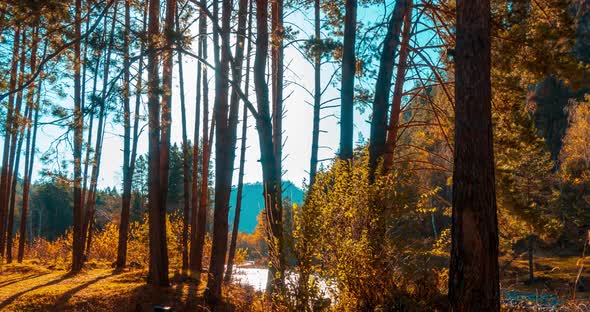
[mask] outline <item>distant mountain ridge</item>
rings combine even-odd
[[[253,233],[257,224],[257,217],[264,208],[263,185],[259,182],[255,183],[243,184],[243,194],[241,211],[239,229],[240,232]],[[282,186],[283,190],[283,198],[289,198],[292,203],[301,204],[303,203],[304,191],[289,181],[284,181]],[[232,188],[230,200],[229,223],[233,225],[237,192],[237,186],[233,187]]]

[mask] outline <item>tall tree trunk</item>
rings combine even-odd
[[[491,113],[491,85],[490,72],[491,64],[490,21],[490,0],[469,1],[465,0],[457,0],[455,64],[455,137],[451,236],[452,240],[449,276],[449,300],[452,311],[500,311],[500,302],[498,256],[498,240]]]
[[[237,240],[241,209],[243,186],[243,181],[245,160],[247,125],[247,107],[244,102],[243,109],[242,138],[240,156],[239,175],[236,205],[231,238],[226,272],[224,278],[225,282],[230,282],[232,273],[235,255]],[[246,68],[245,87],[245,97],[248,98],[249,90],[249,86],[250,56],[252,40],[251,41],[252,29],[252,1],[244,0],[240,0],[240,15],[239,29],[242,29],[240,22],[243,22],[243,27],[245,27],[245,15],[248,14],[248,42]],[[247,11],[244,9],[249,2],[249,10]],[[237,97],[237,92],[235,92],[231,95]],[[245,29],[244,32],[237,35],[245,35]],[[240,45],[244,46],[244,42],[242,40]],[[243,15],[243,21],[241,20]]]
[[[130,5],[129,0],[125,0],[125,26],[123,38],[124,39],[123,48],[123,65],[124,69],[123,88],[123,123],[124,127],[123,150],[123,187],[121,217],[119,228],[118,253],[116,264],[117,269],[121,269],[125,267],[126,259],[126,250],[121,250],[126,243],[129,219],[129,213],[131,201],[131,189],[130,164],[131,142],[131,130],[130,85],[130,79],[129,40],[130,14]],[[138,74],[138,82],[142,79]],[[143,65],[139,64],[140,68]]]
[[[148,76],[148,97],[149,151],[148,180],[149,220],[149,251],[150,265],[148,279],[148,283],[158,286],[169,286],[167,258],[165,207],[162,207],[160,169],[160,109],[159,96],[160,88],[158,64],[158,57],[156,51],[158,47],[160,2],[159,0],[150,0],[149,4],[148,41],[148,50],[147,54],[148,62],[147,66]]]
[[[129,129],[125,129],[124,146],[124,166],[126,166],[126,171],[124,168],[124,188],[122,196],[122,201],[121,220],[119,226],[118,249],[116,265],[117,270],[126,267],[127,248],[132,186],[137,150],[137,146],[139,134],[139,115],[142,89],[143,61],[143,56],[140,56],[138,63],[137,85],[134,115],[133,134],[133,146],[130,147],[131,134]],[[128,0],[125,9],[125,19],[126,27],[125,40],[129,41],[130,13],[130,6]],[[147,12],[148,6],[146,2],[144,6],[143,23],[143,32],[145,32],[147,25]],[[126,127],[130,127],[130,112],[126,111],[125,118]],[[141,51],[145,50],[143,40],[141,43]],[[125,53],[127,58],[129,57],[129,51],[126,47]],[[128,78],[126,79],[127,90],[129,90]],[[129,72],[125,73],[128,76]]]
[[[5,127],[5,134],[3,148],[3,159],[0,180],[0,257],[3,256],[4,246],[5,248],[5,222],[8,206],[8,188],[9,182],[8,182],[10,174],[8,169],[10,155],[9,157],[11,139],[14,110],[14,93],[9,94],[7,112]],[[9,89],[14,91],[17,81],[17,72],[20,55],[19,54],[21,38],[20,31],[20,26],[18,26],[15,31],[14,37],[10,75],[9,82]]]
[[[386,35],[383,43],[383,47],[378,74],[375,86],[375,92],[371,125],[369,152],[370,180],[374,179],[379,161],[385,153],[385,147],[387,132],[387,112],[389,104],[389,99],[390,89],[396,52],[400,42],[400,33],[404,17],[408,9],[409,4],[408,0],[401,0],[396,2],[394,9],[389,22]]]
[[[312,144],[311,148],[310,167],[310,179],[309,184],[310,190],[313,185],[317,171],[319,143],[320,123],[321,97],[321,53],[319,49],[316,49],[314,57],[314,93],[313,116]],[[319,46],[321,39],[320,0],[314,0],[314,39]]]
[[[282,215],[280,190],[275,187],[281,183],[273,142],[273,129],[270,112],[269,94],[265,71],[268,54],[269,39],[267,22],[268,18],[268,0],[257,0],[257,29],[258,33],[254,66],[254,79],[258,110],[257,111],[256,126],[258,133],[260,147],[261,163],[263,174],[263,183],[265,203],[266,229],[269,246],[269,277],[266,290],[272,292],[276,289],[282,288],[283,272],[283,260]]]
[[[92,142],[94,122],[94,115],[97,102],[96,98],[98,78],[99,78],[98,72],[100,67],[102,55],[102,49],[99,49],[94,70],[92,94],[92,101],[90,107],[88,111],[88,122],[89,124],[87,132],[88,132],[86,144],[86,153],[85,157],[83,173],[82,178],[82,193],[81,197],[84,202],[87,195],[86,193],[88,189],[88,172],[90,164],[90,160],[92,149]],[[107,20],[105,17],[104,24],[104,29],[102,39],[104,41],[106,36],[107,30]],[[85,203],[83,202],[82,206],[85,207]]]
[[[73,215],[74,221],[72,259],[72,265],[71,272],[76,273],[81,270],[83,263],[83,219],[84,217],[83,204],[81,196],[81,162],[83,126],[83,117],[81,109],[81,101],[80,52],[80,42],[76,42],[74,45],[74,121],[73,125],[74,131],[73,157],[74,159],[74,174],[73,178],[74,184],[74,208]],[[81,32],[81,0],[76,0],[75,9],[75,36],[80,38]]]
[[[401,111],[401,102],[403,94],[403,86],[405,82],[405,77],[407,66],[407,60],[409,52],[409,44],[411,35],[412,21],[412,11],[413,1],[409,0],[408,5],[409,7],[406,12],[402,34],[402,40],[398,59],[398,63],[395,81],[394,92],[392,102],[389,122],[386,143],[386,151],[384,157],[384,171],[389,172],[393,167],[393,159],[396,146],[399,126],[399,118]]]
[[[268,195],[273,197],[271,200],[273,209],[271,227],[274,227],[273,233],[280,233],[280,243],[278,243],[271,258],[281,264],[280,268],[275,268],[271,267],[268,272],[267,287],[267,291],[271,293],[283,286],[284,278],[284,255],[282,233],[283,229],[282,222],[283,215],[282,202],[282,129],[283,107],[283,75],[284,71],[283,62],[284,58],[283,51],[283,0],[276,0],[271,2],[271,22],[272,34],[271,57],[272,64],[271,68],[272,86],[272,135],[274,159],[274,166],[272,184],[269,184],[267,189]]]
[[[190,205],[191,201],[190,190],[190,184],[189,147],[187,135],[186,112],[185,104],[184,87],[183,64],[182,53],[179,51],[177,55],[178,59],[179,80],[180,94],[179,94],[181,106],[182,139],[183,141],[182,149],[183,155],[183,214],[182,247],[182,273],[186,275],[188,270],[188,236],[190,213]],[[180,34],[180,22],[178,16],[178,10],[176,13],[176,32]],[[198,116],[194,117],[198,120]],[[196,172],[197,168],[194,169]]]
[[[7,263],[12,263],[13,232],[14,224],[14,213],[16,202],[16,198],[17,194],[16,190],[18,183],[18,177],[20,165],[20,159],[25,130],[25,127],[21,127],[23,128],[18,130],[19,135],[16,152],[16,157],[13,168],[12,184],[11,189],[7,227],[7,232],[6,253]],[[30,106],[26,106],[24,118],[21,122],[27,122],[31,119],[31,115],[32,109]],[[18,128],[21,128],[20,124]]]
[[[2,248],[0,252],[2,256],[6,255],[6,251],[4,248],[8,245],[7,240],[8,236],[7,233],[12,230],[9,229],[14,209],[13,199],[14,197],[16,184],[15,183],[14,172],[18,172],[17,168],[15,168],[15,156],[18,160],[17,153],[20,157],[20,146],[17,147],[17,142],[19,137],[22,137],[20,129],[20,125],[26,117],[27,113],[24,114],[24,119],[21,114],[21,110],[23,101],[23,91],[21,90],[17,92],[14,105],[15,107],[12,118],[9,132],[10,134],[10,148],[8,158],[6,190],[6,209],[4,218],[2,222],[1,244]],[[23,83],[25,74],[26,54],[26,45],[27,40],[25,27],[22,31],[20,57],[18,75],[18,81],[19,85]]]
[[[166,0],[166,13],[164,27],[163,31],[165,35],[166,46],[163,52],[162,59],[163,64],[162,83],[161,114],[159,152],[159,169],[160,171],[159,176],[160,180],[159,184],[160,200],[159,207],[160,221],[159,225],[161,229],[162,241],[160,245],[160,251],[158,256],[161,268],[159,280],[168,287],[168,259],[166,239],[166,211],[168,190],[169,172],[169,165],[170,143],[171,132],[172,86],[174,33],[176,8],[176,0]]]
[[[29,200],[30,188],[33,170],[34,166],[36,143],[40,106],[41,80],[37,89],[37,98],[35,108],[35,113],[33,125],[32,143],[29,146],[29,135],[27,138],[27,162],[25,168],[25,173],[23,189],[23,198],[22,203],[21,216],[18,252],[17,259],[18,263],[22,263],[24,256],[24,250],[26,239],[26,229]],[[30,136],[30,129],[29,134]]]
[[[244,105],[242,132],[239,173],[239,177],[237,189],[235,213],[233,222],[232,233],[227,264],[226,272],[224,278],[225,282],[230,282],[232,273],[237,241],[238,230],[239,226],[241,209],[243,188],[243,182],[245,158],[246,144],[247,120],[247,107]]]
[[[238,102],[229,103],[229,83],[228,74],[230,70],[230,60],[231,56],[230,45],[230,24],[232,9],[231,0],[222,0],[221,28],[219,32],[213,27],[215,63],[215,93],[214,116],[217,128],[216,134],[215,185],[215,203],[211,256],[209,268],[209,276],[205,296],[208,302],[217,303],[221,301],[221,289],[223,278],[224,268],[227,251],[228,221],[229,202],[233,173],[233,164],[235,157],[235,151],[237,126]],[[219,9],[216,2],[214,2],[213,11],[215,18],[219,16]],[[234,80],[236,68],[232,69]],[[218,38],[221,38],[222,44],[220,47]]]
[[[161,208],[165,219],[166,211],[168,190],[170,142],[171,134],[172,86],[173,64],[174,63],[173,56],[174,34],[175,26],[176,4],[176,0],[166,0],[166,14],[163,32],[165,36],[166,44],[166,48],[163,52],[162,57],[163,66],[162,81],[161,116],[160,157],[160,176]],[[165,263],[169,262],[166,256]]]
[[[354,85],[356,62],[355,52],[356,30],[357,0],[345,0],[345,10],[344,33],[342,63],[341,102],[340,131],[340,146],[339,157],[343,160],[352,160],[353,156],[353,131],[354,125],[353,123]]]
[[[193,182],[192,205],[193,213],[191,217],[191,235],[190,266],[191,276],[199,281],[202,268],[202,260],[205,237],[208,199],[209,153],[208,119],[208,83],[207,66],[202,66],[200,61],[197,66],[198,73],[197,80],[197,93],[195,117],[194,143],[193,150]],[[207,61],[207,17],[201,9],[199,19],[199,56]],[[200,191],[198,181],[199,133],[199,119],[201,99],[200,86],[202,83],[202,95],[203,111],[202,148],[201,155],[202,158],[201,167],[202,165]],[[201,5],[206,6],[206,0],[201,0]],[[201,75],[201,67],[202,69],[202,78]]]
[[[7,234],[7,262],[12,263],[12,246],[13,242],[12,239],[14,216],[14,207],[16,203],[16,188],[18,177],[18,171],[20,159],[20,154],[22,142],[22,137],[26,128],[27,130],[27,139],[26,148],[27,157],[25,161],[25,179],[24,183],[26,184],[29,177],[28,167],[29,163],[28,158],[30,154],[29,150],[30,146],[31,126],[32,112],[34,108],[34,98],[35,84],[31,83],[28,88],[26,100],[28,113],[25,113],[26,119],[25,118],[26,126],[23,125],[21,136],[18,146],[18,153],[13,178],[12,195],[10,205]],[[38,28],[33,28],[32,33],[31,55],[29,63],[30,72],[36,71],[38,38]],[[23,197],[25,193],[23,189]]]
[[[97,134],[90,184],[85,203],[86,209],[85,218],[83,228],[83,240],[86,244],[85,259],[89,256],[95,211],[97,186],[100,169],[100,165],[102,153],[104,135],[106,127],[105,121],[106,119],[106,104],[109,88],[108,89],[110,67],[112,52],[114,41],[115,22],[116,20],[118,3],[115,3],[113,17],[111,27],[109,34],[109,38],[104,67],[102,86],[102,91],[98,121]]]

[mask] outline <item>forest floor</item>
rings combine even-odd
[[[590,256],[583,259],[578,256],[561,257],[553,256],[538,256],[534,258],[534,283],[529,283],[529,266],[528,259],[524,255],[518,259],[508,262],[500,261],[503,268],[501,281],[504,298],[504,302],[510,302],[517,303],[521,306],[548,308],[559,306],[566,310],[590,311]]]
[[[171,307],[175,311],[211,311],[204,302],[202,295],[205,282],[200,288],[192,281],[174,277],[171,281],[171,288],[157,288],[146,285],[145,281],[147,272],[143,270],[128,270],[121,272],[116,272],[110,267],[98,265],[84,270],[75,276],[69,276],[67,272],[62,270],[50,270],[36,265],[26,264],[3,265],[0,275],[0,311],[153,311],[154,306],[158,305]],[[232,302],[225,302],[215,307],[214,311],[247,311],[252,302],[254,295],[253,291],[236,286],[229,286],[224,288],[225,295]]]
[[[252,305],[260,304],[259,299],[252,289],[233,285],[224,287],[224,294],[228,301],[212,309],[205,304],[202,295],[205,282],[199,288],[193,281],[175,276],[171,278],[171,288],[157,288],[146,285],[145,281],[147,273],[145,269],[134,269],[116,272],[106,264],[89,263],[79,275],[70,276],[67,271],[51,269],[28,262],[23,264],[15,264],[3,265],[0,274],[0,311],[152,311],[155,305],[171,307],[175,311],[252,311]],[[531,284],[528,280],[528,261],[522,257],[511,261],[502,261],[502,286],[506,311],[536,310],[553,310],[557,307],[566,307],[570,310],[590,311],[590,257],[585,257],[584,265],[577,284],[575,284],[582,262],[580,257],[541,257],[535,257],[535,282]]]

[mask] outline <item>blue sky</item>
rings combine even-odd
[[[313,110],[311,104],[313,99],[301,86],[313,92],[313,67],[292,44],[285,51],[285,100],[284,105],[286,113],[283,124],[284,132],[284,160],[283,164],[284,180],[289,180],[302,187],[304,180],[308,180]],[[121,171],[122,161],[122,127],[118,124],[107,124],[99,183],[99,187],[115,186],[120,190],[122,175]],[[320,142],[319,159],[332,159],[339,148],[339,107],[322,111]],[[187,120],[189,138],[193,137],[194,124],[196,72],[197,64],[195,60],[185,55],[184,60],[184,73]],[[254,182],[261,181],[261,168],[259,162],[259,148],[256,130],[253,126],[254,120],[249,118],[248,145],[245,169],[245,182]],[[181,118],[178,82],[178,66],[175,65],[173,82],[172,141],[181,144]],[[38,157],[44,154],[66,130],[50,125],[45,125],[39,129],[38,146]],[[313,11],[307,10],[288,14],[285,23],[299,29],[299,38],[307,38],[306,33],[312,33],[313,26],[306,16],[311,17]],[[66,160],[71,168],[71,148],[68,142],[61,142],[60,152],[51,157],[49,162],[42,166],[37,159],[36,167],[52,170],[57,169],[59,161]],[[385,17],[383,4],[369,9],[359,9],[358,22],[366,25],[377,22]],[[368,112],[355,111],[355,143],[361,134],[366,139],[369,133]],[[67,92],[66,98],[57,98],[51,86],[45,86],[46,90],[53,103],[61,103],[67,107],[72,107],[72,92]],[[335,85],[328,86],[322,100],[339,98],[339,84],[337,80]],[[322,67],[322,77],[324,86],[338,65],[327,64]],[[139,141],[138,155],[147,153],[147,126]],[[252,82],[249,96],[255,101]],[[214,92],[210,91],[210,105],[212,106]],[[237,183],[237,169],[236,169],[233,183]],[[49,122],[52,117],[43,117],[43,121]],[[197,33],[197,28],[192,28],[192,34]],[[212,79],[209,88],[214,88]],[[192,49],[196,52],[196,42]],[[298,84],[288,83],[295,80]],[[33,178],[38,178],[38,171]],[[108,120],[114,116],[112,112]],[[338,104],[339,100],[331,103]],[[322,36],[327,37],[328,32]]]

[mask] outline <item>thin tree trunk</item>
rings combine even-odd
[[[402,32],[402,40],[399,53],[397,70],[389,122],[386,144],[386,151],[384,157],[384,168],[385,172],[389,172],[393,166],[393,161],[397,140],[399,125],[399,116],[401,112],[401,102],[403,94],[403,86],[405,82],[405,77],[407,66],[407,60],[409,52],[409,44],[411,35],[412,21],[412,0],[408,0],[408,8],[404,20],[404,24]]]
[[[117,270],[126,267],[127,247],[131,199],[132,185],[136,159],[139,127],[139,115],[141,99],[143,67],[143,55],[139,59],[137,79],[137,84],[135,108],[134,113],[133,136],[133,145],[129,152],[129,146],[131,138],[130,129],[125,131],[124,155],[132,154],[124,164],[127,168],[127,174],[124,178],[124,189],[122,199],[121,221],[119,227],[118,249],[116,265]],[[130,14],[129,1],[127,1],[125,11],[126,34],[125,35],[126,40],[129,40]],[[148,6],[146,2],[144,6],[143,23],[143,32],[147,27],[147,10]],[[142,52],[144,49],[144,43],[142,40],[141,47]],[[130,112],[127,111],[126,118],[130,118]],[[127,57],[129,57],[129,51],[125,50]],[[129,90],[129,84],[127,79],[127,90]],[[129,126],[130,120],[125,120]]]
[[[98,72],[100,67],[102,55],[102,49],[99,49],[94,70],[93,86],[92,93],[92,104],[89,111],[89,115],[88,120],[89,120],[88,133],[86,145],[86,152],[82,180],[82,207],[86,207],[86,202],[88,187],[88,172],[90,165],[90,157],[92,150],[92,143],[94,120],[94,112],[97,104],[96,97],[98,77],[99,77]],[[107,29],[107,20],[105,17],[104,22],[102,39],[103,43],[106,39]]]
[[[41,82],[40,80],[37,92],[37,96],[33,126],[32,144],[29,147],[29,137],[27,137],[27,165],[25,169],[25,173],[23,191],[23,197],[21,213],[20,230],[18,252],[17,259],[18,263],[22,263],[24,256],[24,250],[26,239],[26,229],[29,200],[30,188],[33,170],[34,166],[36,143],[39,116],[40,104]]]
[[[24,127],[18,131],[19,135],[16,152],[16,159],[14,163],[13,170],[12,182],[8,216],[7,231],[6,253],[7,263],[12,263],[13,232],[14,224],[14,211],[16,203],[16,198],[17,194],[16,190],[18,183],[18,177],[20,165],[20,159],[24,137],[25,128]],[[30,106],[27,106],[25,110],[25,119],[30,120],[32,111]]]
[[[316,49],[314,57],[314,94],[313,117],[312,141],[310,163],[310,180],[309,184],[310,190],[313,185],[317,171],[319,143],[320,123],[321,97],[321,53],[319,49]],[[321,41],[320,0],[314,0],[314,28],[315,34],[314,39],[319,46]]]
[[[356,30],[357,0],[345,0],[345,10],[344,33],[342,64],[341,103],[340,130],[340,148],[339,155],[341,160],[352,160],[353,156],[353,134],[354,86],[356,64],[355,49]]]
[[[23,126],[21,133],[21,138],[19,139],[18,152],[13,178],[12,195],[10,205],[7,234],[7,262],[12,263],[12,247],[13,241],[12,237],[13,233],[14,211],[14,207],[16,203],[16,189],[18,178],[18,172],[20,160],[20,154],[25,127]],[[26,102],[27,107],[25,115],[26,119],[27,138],[26,149],[27,156],[25,159],[25,179],[24,183],[26,184],[29,177],[29,172],[28,168],[30,151],[29,150],[30,146],[31,126],[32,112],[34,108],[34,98],[35,84],[31,83],[28,88]],[[32,36],[31,55],[29,65],[31,73],[36,70],[38,37],[38,28],[32,29]],[[23,196],[25,194],[23,189]]]
[[[80,57],[80,42],[74,43],[74,121],[73,125],[74,129],[74,146],[73,150],[74,166],[74,174],[73,178],[74,182],[74,210],[73,215],[74,221],[72,259],[72,265],[71,272],[76,273],[81,270],[83,263],[83,250],[84,246],[83,239],[83,221],[84,217],[83,204],[81,196],[81,162],[83,126],[83,117],[81,109],[81,96]],[[75,9],[75,36],[80,38],[81,32],[81,0],[76,0]]]
[[[125,267],[126,259],[126,250],[121,251],[122,245],[126,245],[131,197],[130,157],[131,149],[131,130],[130,85],[130,79],[129,40],[130,16],[130,2],[127,0],[125,2],[125,28],[123,37],[124,41],[123,46],[123,65],[124,69],[123,88],[123,119],[124,131],[123,154],[123,187],[122,202],[121,217],[119,229],[118,254],[116,264],[117,269],[121,269]],[[140,75],[137,80],[141,80]]]
[[[238,106],[237,101],[230,106],[229,99],[229,81],[227,76],[230,69],[230,24],[232,9],[231,0],[222,0],[221,30],[218,32],[214,26],[214,49],[216,70],[215,79],[215,93],[214,116],[217,128],[216,134],[215,181],[215,199],[212,244],[208,283],[205,295],[207,301],[211,303],[217,303],[221,301],[221,291],[227,247],[229,202],[233,173],[233,164],[235,157]],[[213,7],[214,17],[219,17],[219,9],[215,1]],[[220,47],[218,38],[221,38],[222,44]],[[231,71],[235,72],[235,68]]]
[[[403,20],[409,6],[409,0],[401,0],[396,2],[394,9],[389,22],[386,35],[383,42],[383,47],[377,79],[375,86],[375,93],[373,105],[373,111],[371,123],[371,127],[369,149],[369,158],[370,175],[371,182],[375,177],[377,168],[379,161],[385,153],[385,148],[387,132],[387,112],[389,104],[389,96],[395,58],[395,54],[400,43],[400,36]]]
[[[202,66],[200,61],[197,66],[198,73],[197,82],[197,95],[195,117],[194,143],[193,150],[193,213],[191,217],[191,233],[190,266],[191,276],[200,282],[200,276],[202,269],[202,260],[206,228],[207,216],[208,192],[209,164],[209,148],[208,123],[209,114],[208,105],[208,83],[207,66]],[[199,55],[205,60],[207,60],[207,17],[201,9],[199,19]],[[202,159],[201,166],[202,166],[200,192],[198,188],[198,160],[199,152],[198,148],[199,142],[198,136],[199,126],[199,116],[201,100],[200,87],[202,83],[202,97],[203,109],[202,150],[201,154]],[[201,5],[206,6],[206,0],[201,0]],[[201,75],[201,67],[202,69],[202,78]]]
[[[243,111],[242,138],[241,146],[238,185],[237,194],[237,198],[233,226],[226,271],[224,279],[226,283],[231,281],[233,266],[235,255],[240,217],[242,199],[244,170],[247,133],[247,107],[244,102]],[[245,15],[248,14],[248,41],[246,66],[245,89],[245,97],[248,98],[249,90],[250,58],[251,46],[252,42],[251,38],[252,32],[252,1],[244,0],[240,0],[240,19],[244,15],[243,27],[245,27]],[[249,4],[249,11],[244,10],[248,2]],[[240,45],[244,46],[244,42],[242,40]],[[237,98],[237,93],[235,91],[232,95],[236,95]],[[237,35],[245,35],[245,30],[243,33]],[[239,29],[241,29],[241,24],[239,23]]]
[[[491,112],[491,85],[490,0],[469,1],[457,0],[457,11],[455,63],[455,135],[451,237],[452,237],[449,277],[449,303],[452,311],[500,311],[500,301],[498,257],[498,235],[496,205]]]
[[[14,93],[10,93],[8,100],[7,115],[5,125],[5,134],[3,148],[3,159],[0,177],[0,259],[3,253],[5,242],[3,233],[5,233],[5,221],[8,204],[8,182],[9,172],[8,167],[9,163],[10,139],[12,130],[14,103]],[[15,31],[14,37],[9,84],[9,89],[14,91],[17,81],[17,72],[19,59],[20,41],[20,26],[18,26]]]
[[[230,245],[227,266],[225,276],[224,278],[226,283],[231,281],[231,277],[232,273],[237,241],[238,230],[239,226],[241,209],[242,200],[243,184],[244,168],[245,160],[246,142],[247,120],[247,108],[244,104],[243,113],[242,136],[240,158],[239,177],[237,189],[237,196],[235,212],[233,224],[231,240]]]
[[[189,179],[190,175],[189,158],[189,147],[187,135],[186,112],[184,90],[184,78],[182,53],[178,51],[178,61],[179,79],[181,111],[182,134],[183,146],[182,144],[183,160],[183,219],[182,242],[182,273],[186,275],[188,270],[188,236],[190,213],[190,202],[191,198],[190,193],[190,183]],[[176,32],[180,34],[180,22],[178,18],[178,12],[176,12],[177,16],[176,25]],[[195,117],[198,121],[198,116]]]
[[[148,181],[149,215],[149,240],[150,266],[148,278],[148,283],[158,286],[169,286],[167,257],[165,207],[162,207],[162,203],[166,196],[161,196],[160,157],[160,124],[159,81],[158,58],[156,51],[159,34],[159,20],[160,0],[150,0],[149,8],[147,68],[148,74],[148,96],[149,128],[149,160]]]
[[[89,190],[85,201],[86,211],[83,229],[83,236],[82,240],[86,243],[85,260],[89,255],[91,243],[92,230],[95,212],[97,186],[100,169],[100,165],[102,153],[104,135],[106,127],[105,121],[106,119],[106,103],[108,95],[108,88],[110,67],[112,52],[114,41],[115,22],[116,22],[118,3],[115,3],[111,27],[109,34],[109,39],[105,62],[104,66],[102,86],[103,90],[102,91],[98,121],[97,134],[92,171]]]
[[[1,234],[3,243],[1,252],[3,257],[5,254],[5,248],[9,223],[10,223],[11,216],[10,209],[14,210],[14,206],[11,204],[15,187],[14,178],[14,172],[19,170],[15,170],[15,156],[17,159],[17,141],[19,137],[21,137],[20,125],[24,119],[21,114],[21,110],[23,101],[23,90],[18,90],[15,101],[15,110],[13,114],[11,128],[10,146],[7,181],[6,190],[7,191],[6,198],[6,213],[5,218],[2,222],[3,230]],[[22,46],[19,64],[19,85],[24,81],[26,58],[26,29],[23,29],[22,34]],[[20,145],[18,151],[20,157]],[[27,114],[26,112],[24,116],[26,118]]]

